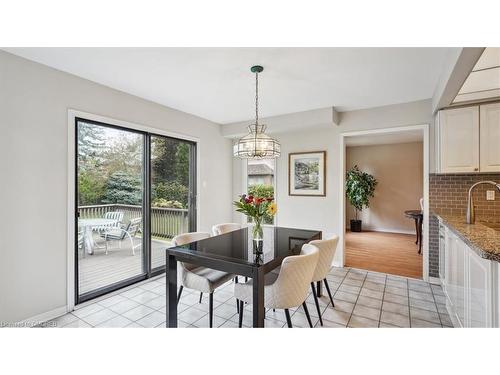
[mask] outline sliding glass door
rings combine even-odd
[[[195,230],[196,217],[195,204],[195,143],[82,119],[76,119],[76,171],[75,238],[76,301],[79,303],[155,275],[164,271],[165,258],[164,249],[171,245],[171,240],[176,234]]]
[[[192,192],[194,167],[194,155],[195,149],[192,143],[177,139],[160,136],[151,135],[151,147],[150,167],[151,175],[151,269],[156,270],[165,267],[165,246],[170,244],[170,239],[181,233],[189,232],[192,225],[189,218],[194,216],[194,201],[189,198],[193,196]]]

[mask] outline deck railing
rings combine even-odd
[[[152,236],[163,238],[172,238],[178,234],[188,232],[189,225],[188,220],[188,209],[183,209],[151,207],[151,228]],[[127,223],[134,218],[142,217],[142,206],[119,204],[102,204],[104,205],[80,206],[79,208],[80,218],[102,218],[108,212],[120,211],[124,213],[123,224]]]

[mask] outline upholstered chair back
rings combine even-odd
[[[269,290],[269,294],[267,289],[265,297],[267,307],[287,309],[301,305],[307,297],[308,292],[313,274],[317,264],[319,255],[319,251],[316,246],[309,244],[304,244],[300,255],[287,257],[283,260],[278,277]]]
[[[213,226],[212,229],[213,235],[215,236],[234,231],[241,229],[241,224],[235,223],[221,223],[223,224],[218,224]]]
[[[180,246],[184,245],[204,239],[209,238],[210,234],[206,232],[188,232],[190,233],[185,233],[177,235],[172,239],[172,243],[176,246]],[[183,269],[188,271],[198,266],[188,263],[180,262]]]
[[[338,240],[339,240],[338,236],[334,236],[330,239],[324,240],[315,240],[310,242],[310,244],[316,246],[319,250],[319,257],[317,265],[313,275],[312,282],[320,281],[325,279],[332,266],[333,259],[337,248]]]

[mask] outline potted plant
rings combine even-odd
[[[350,203],[355,209],[355,220],[350,220],[350,230],[353,232],[361,232],[362,225],[362,221],[358,219],[358,211],[362,211],[364,208],[368,208],[370,198],[374,196],[375,187],[378,182],[373,176],[360,170],[356,164],[355,166],[346,173],[346,195]]]

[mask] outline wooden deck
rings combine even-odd
[[[121,241],[122,248],[119,247],[119,241],[113,241],[109,243],[109,250],[107,256],[104,249],[94,249],[94,255],[87,254],[83,258],[80,251],[79,260],[79,293],[82,294],[139,275],[143,273],[143,254],[140,246],[135,248],[135,255],[132,255],[131,244],[129,239]],[[165,265],[165,248],[172,244],[167,240],[152,240],[152,267],[154,268]],[[142,238],[134,238],[134,245],[141,244]]]

